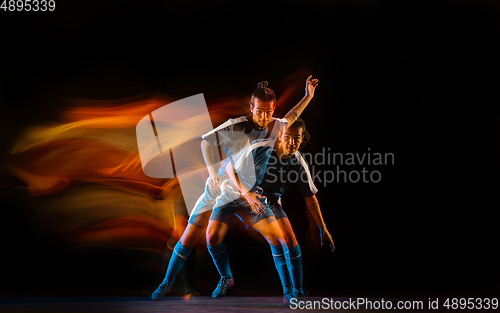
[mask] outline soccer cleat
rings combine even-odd
[[[228,278],[226,278],[222,277],[219,282],[215,290],[213,291],[212,296],[214,298],[220,297],[225,295],[227,290],[233,286],[234,284],[234,280],[232,277]]]
[[[304,290],[295,290],[292,297],[297,299],[299,301],[306,301],[306,297],[308,294],[308,292]]]
[[[291,299],[293,298],[293,294],[291,291],[290,293],[284,294],[283,299],[283,304],[286,306],[290,306],[291,304]]]
[[[172,285],[165,280],[164,280],[154,292],[152,293],[151,298],[154,300],[162,300],[164,297],[170,290],[172,286]]]

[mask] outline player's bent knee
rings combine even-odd
[[[297,245],[297,241],[294,233],[292,232],[294,231],[290,232],[284,231],[286,232],[283,232],[284,239],[287,244],[289,247],[293,247]]]
[[[268,235],[266,236],[264,236],[264,237],[268,243],[268,244],[273,245],[281,245],[282,243],[283,242],[276,237],[277,236]]]
[[[298,243],[296,239],[295,235],[292,234],[292,236],[285,236],[285,241],[288,247],[292,248],[296,246],[297,246]]]
[[[207,244],[211,247],[217,247],[222,242],[222,238],[216,233],[214,234],[207,234]]]
[[[205,233],[203,228],[199,228],[189,223],[188,224],[180,240],[182,246],[187,248],[191,248],[195,246],[201,239]]]
[[[222,235],[217,227],[209,227],[207,230],[206,236],[206,240],[207,244],[211,247],[215,247],[219,245],[222,241],[223,239],[223,235]]]
[[[267,229],[261,232],[260,232],[264,237],[269,244],[272,245],[280,245],[284,242],[284,238],[282,238],[281,234],[277,232],[270,230]]]

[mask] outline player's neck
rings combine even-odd
[[[277,156],[281,159],[287,159],[291,157],[292,155],[285,153],[281,147],[279,143],[279,141],[277,141],[275,145],[275,149]]]

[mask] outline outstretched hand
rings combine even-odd
[[[210,175],[210,178],[209,182],[212,187],[212,188],[216,189],[220,188],[220,185],[222,181],[221,177],[216,173]]]
[[[306,85],[305,89],[306,95],[313,97],[314,95],[315,90],[318,85],[318,79],[312,79],[312,74],[311,76],[310,74],[306,80]]]
[[[320,229],[321,244],[322,246],[327,243],[329,243],[331,251],[333,252],[335,248],[333,240],[328,230],[326,228],[324,229]]]

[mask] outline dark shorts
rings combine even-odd
[[[277,202],[271,204],[270,208],[275,216],[276,220],[278,220],[282,218],[288,218],[281,205]]]
[[[262,214],[257,214],[253,212],[247,203],[243,201],[237,200],[238,201],[233,201],[222,206],[214,208],[211,215],[210,220],[214,220],[219,221],[231,226],[239,220],[245,223],[246,225],[251,226],[255,224],[268,217],[274,216],[274,214],[267,203],[263,203],[265,207],[265,212]]]

